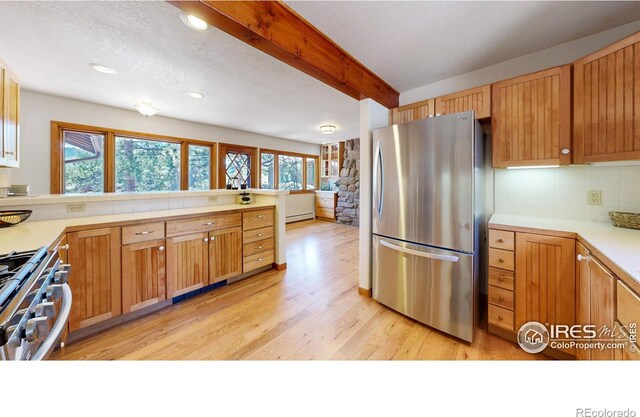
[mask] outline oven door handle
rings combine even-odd
[[[47,337],[35,353],[31,356],[30,360],[41,360],[46,359],[55,348],[56,343],[64,331],[69,318],[72,302],[72,293],[68,284],[62,284],[62,298],[60,314],[58,316],[55,323]]]

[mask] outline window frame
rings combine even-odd
[[[52,120],[51,124],[50,181],[50,194],[64,194],[64,131],[86,132],[105,135],[104,164],[104,193],[115,192],[115,136],[121,137],[180,144],[180,190],[189,190],[189,178],[188,174],[189,164],[188,160],[189,154],[187,145],[193,145],[209,147],[211,153],[210,174],[210,189],[215,189],[216,179],[216,154],[217,146],[215,142],[138,132],[57,121]]]
[[[274,154],[274,190],[279,190],[279,156],[302,157],[303,161],[302,166],[303,176],[302,180],[303,188],[302,190],[289,190],[290,194],[314,193],[318,189],[319,173],[319,155],[308,154],[284,151],[274,150],[275,149],[260,148],[260,152],[259,159],[261,164],[263,154]],[[315,179],[314,183],[315,189],[307,189],[307,178],[306,159],[315,159]],[[259,186],[262,190],[261,180]],[[262,167],[260,164],[260,173]]]
[[[218,177],[217,184],[219,189],[226,189],[226,169],[225,160],[228,152],[242,153],[249,154],[251,158],[250,174],[253,184],[250,188],[259,188],[255,184],[256,180],[259,184],[260,180],[257,174],[258,172],[258,148],[250,146],[221,143],[218,143]]]

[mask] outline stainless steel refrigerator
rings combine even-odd
[[[373,135],[372,273],[373,297],[383,304],[418,321],[464,340],[472,342],[478,315],[479,266],[481,236],[484,232],[483,145],[483,133],[472,111],[435,117],[374,130]]]

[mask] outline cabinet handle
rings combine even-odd
[[[210,221],[208,222],[202,223],[202,225],[207,226],[214,225],[215,223],[215,221]]]
[[[159,249],[159,251],[164,251],[165,250],[165,246],[160,246]]]
[[[142,235],[147,235],[155,232],[152,230],[149,231],[137,232],[134,234],[139,236]]]
[[[203,240],[204,242],[208,242],[209,239],[208,238],[204,238]]]
[[[258,233],[254,236],[258,237],[262,237],[263,235],[263,233]]]
[[[5,154],[8,155],[15,155],[15,152],[11,151],[5,151]]]
[[[262,261],[265,259],[261,257],[256,260],[257,262]]]
[[[258,245],[260,246],[256,246],[256,249],[262,249],[263,247],[263,245]]]
[[[503,243],[505,241],[501,238],[500,237],[497,241],[500,243]]]
[[[264,216],[260,214],[261,215],[257,215],[256,218],[258,219],[262,219]]]

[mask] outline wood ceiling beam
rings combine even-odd
[[[399,106],[399,93],[387,83],[364,66],[329,38],[283,3],[278,1],[202,1],[168,1],[173,5],[187,13],[192,14],[204,20],[209,24],[297,69],[358,100],[370,98],[390,109]]]

